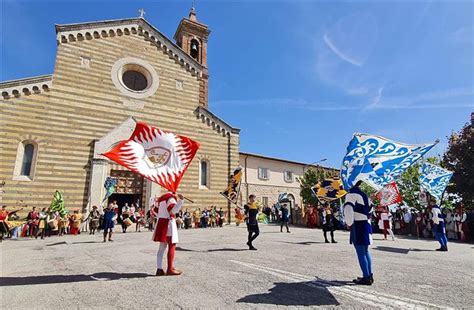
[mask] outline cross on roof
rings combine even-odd
[[[140,13],[140,18],[144,18],[144,16],[146,13],[142,7],[140,10],[137,11]]]

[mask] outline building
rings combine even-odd
[[[99,205],[104,197],[103,183],[108,175],[120,180],[116,192],[111,198],[121,203],[138,201],[144,206],[162,190],[159,186],[101,156],[113,144],[130,136],[136,121],[142,121],[165,130],[187,136],[201,143],[201,147],[181,183],[180,190],[196,202],[188,207],[216,205],[225,208],[229,207],[228,202],[218,193],[227,186],[230,173],[239,163],[239,129],[232,127],[211,112],[208,97],[207,43],[210,32],[207,26],[199,21],[193,8],[188,17],[181,20],[174,36],[175,41],[169,39],[143,17],[61,25],[56,25],[57,47],[55,66],[52,74],[0,83],[2,97],[0,103],[0,149],[1,155],[0,182],[3,186],[0,203],[14,207],[20,205],[48,207],[56,189],[64,194],[66,208],[86,211],[92,205]]]
[[[300,193],[300,185],[297,179],[303,175],[307,169],[318,167],[332,171],[337,175],[339,170],[306,163],[292,161],[260,155],[250,153],[240,152],[239,160],[240,165],[243,169],[243,178],[241,186],[241,199],[245,200],[250,194],[255,194],[257,198],[264,206],[273,206],[277,201],[279,193],[287,193],[292,206],[302,206],[302,199]]]

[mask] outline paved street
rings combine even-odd
[[[378,234],[372,248],[375,282],[371,287],[354,286],[349,281],[360,275],[354,250],[348,243],[348,232],[336,232],[337,244],[324,244],[321,230],[293,228],[291,233],[280,233],[277,226],[262,226],[262,233],[255,243],[259,251],[247,251],[245,245],[246,227],[228,226],[220,229],[181,230],[176,261],[176,267],[184,271],[181,277],[154,277],[157,245],[150,240],[150,232],[117,234],[113,243],[102,243],[100,235],[53,237],[46,240],[23,240],[2,242],[0,255],[2,270],[0,308],[95,308],[157,308],[270,308],[288,306],[297,306],[357,308],[430,308],[435,307],[470,308],[474,303],[473,291],[474,279],[474,248],[472,244],[450,243],[448,253],[432,251],[439,246],[435,241],[404,239],[384,242]]]

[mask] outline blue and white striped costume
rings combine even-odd
[[[445,248],[447,249],[447,245],[448,241],[446,235],[445,216],[441,211],[440,207],[438,205],[434,205],[432,208],[432,219],[434,224],[433,227],[433,233],[435,237],[440,244],[442,249]]]
[[[373,282],[373,278],[371,258],[368,247],[372,242],[372,229],[370,221],[370,201],[366,194],[357,186],[352,187],[346,197],[344,205],[344,214],[347,225],[351,227],[350,238],[350,243],[354,245],[357,255],[359,263],[363,276],[363,280]]]
[[[344,206],[344,213],[346,224],[351,227],[350,236],[350,243],[356,245],[368,245],[372,244],[372,229],[370,221],[370,201],[366,194],[361,191],[359,187],[353,187],[346,196]]]

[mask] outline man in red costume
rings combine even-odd
[[[182,272],[174,268],[174,258],[176,249],[176,245],[178,241],[178,234],[175,215],[182,207],[184,202],[184,198],[182,195],[169,192],[156,199],[152,211],[158,220],[156,226],[153,236],[153,241],[160,243],[157,255],[157,267],[156,276],[171,275],[180,275]],[[166,274],[163,269],[163,256],[167,246],[168,248],[168,256],[167,254],[168,266]]]

